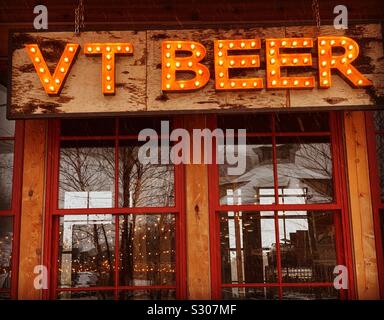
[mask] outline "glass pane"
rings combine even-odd
[[[239,300],[239,299],[262,300],[274,300],[279,299],[278,288],[270,287],[262,287],[258,288],[222,288],[222,299],[226,300],[230,300],[234,299]]]
[[[115,128],[115,118],[103,118],[101,119],[65,119],[61,120],[61,135],[64,136],[115,136],[116,133]]]
[[[218,164],[219,172],[219,181],[220,205],[227,205],[256,204],[270,204],[274,203],[273,161],[272,140],[267,137],[253,138],[247,137],[246,155],[237,154],[240,157],[245,155],[245,172],[241,175],[228,175],[228,168],[232,166],[226,162],[222,165]],[[225,153],[225,145],[218,145],[218,153]]]
[[[333,201],[332,157],[330,141],[328,137],[278,137],[276,147],[278,175],[279,197],[279,202],[283,204],[328,203]]]
[[[277,282],[276,251],[275,223],[273,216],[258,212],[222,212],[220,215],[220,240],[221,254],[222,282],[233,284],[256,283],[266,283]]]
[[[142,215],[130,215],[120,216],[120,239],[119,244],[120,248],[119,267],[119,271],[120,285],[138,286],[161,285],[175,285],[176,259],[175,246],[175,216],[171,214],[164,214],[158,215],[154,214]]]
[[[317,113],[312,112],[310,113],[276,113],[276,131],[281,132],[319,132],[330,131],[329,124],[329,114],[325,112]]]
[[[381,193],[381,201],[384,202],[384,135],[377,135],[376,140],[376,147],[377,159],[379,174]]]
[[[124,291],[120,292],[119,297],[120,300],[175,300],[176,298],[176,291],[173,289],[161,289],[157,290],[144,290]]]
[[[114,178],[115,174],[114,169],[115,154],[113,141],[65,141],[61,143],[60,158],[59,193],[59,208],[69,209],[74,208],[110,208],[114,206]]]
[[[68,291],[64,292],[59,292],[57,298],[60,300],[66,300],[70,299],[75,300],[113,300],[114,298],[114,291]]]
[[[279,223],[280,245],[282,272],[283,282],[333,282],[334,278],[333,272],[334,268],[337,264],[335,238],[335,229],[333,221],[333,214],[330,212],[311,212],[301,211],[299,212],[279,212]]]
[[[13,229],[13,217],[0,217],[0,291],[4,289],[9,289],[11,284],[11,263],[12,251]]]
[[[143,129],[152,129],[156,131],[159,135],[161,131],[161,121],[166,121],[170,122],[169,125],[171,128],[171,119],[168,117],[161,117],[161,118],[150,116],[145,117],[132,117],[119,119],[119,135],[137,135]]]
[[[288,287],[283,289],[283,299],[288,300],[316,300],[323,299],[332,300],[339,299],[339,292],[335,288],[331,287]]]
[[[13,175],[13,167],[14,155],[13,153],[14,149],[14,145],[13,141],[0,141],[0,191],[1,189],[0,198],[0,210],[4,210],[11,209],[11,203]]]
[[[115,258],[115,218],[111,215],[68,215],[60,218],[60,232],[58,278],[58,282],[59,288],[68,287],[114,286]]]
[[[257,114],[250,113],[239,115],[227,114],[229,115],[222,115],[218,117],[218,128],[221,128],[222,130],[229,129],[236,129],[234,130],[242,129],[246,129],[247,133],[258,132],[271,132],[272,128],[272,114],[265,114],[255,113]]]
[[[128,140],[120,142],[119,155],[119,207],[170,207],[174,206],[174,199],[175,195],[174,184],[174,165],[148,164],[144,164],[139,160],[138,155],[139,148],[141,144],[135,141]]]
[[[6,117],[6,107],[0,106],[0,137],[12,137],[14,136],[15,128],[15,121],[7,120]]]
[[[374,116],[375,126],[376,130],[383,131],[384,129],[384,111],[376,111],[374,112]]]

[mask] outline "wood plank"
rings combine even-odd
[[[97,113],[103,113],[145,111],[146,80],[145,32],[127,32],[108,32],[84,33],[77,38],[72,32],[32,33],[19,33],[14,35],[12,79],[12,111],[17,115],[30,114]],[[24,48],[24,43],[39,43],[43,53],[49,53],[46,57],[48,67],[54,69],[61,55],[65,43],[74,43],[80,44],[80,50],[84,51],[84,44],[90,42],[129,42],[133,44],[135,56],[116,57],[116,95],[103,97],[101,86],[101,56],[87,56],[81,51],[70,72],[60,96],[56,97],[49,97],[44,91],[31,62]]]
[[[369,88],[359,89],[354,88],[340,76],[338,72],[333,72],[332,79],[332,86],[328,89],[324,90],[289,90],[291,106],[300,107],[322,107],[326,106],[331,107],[362,105],[379,105],[384,97],[384,57],[381,24],[358,24],[352,25],[346,30],[336,30],[330,25],[321,26],[319,34],[323,36],[345,36],[350,37],[356,41],[360,48],[360,52],[359,56],[352,64],[363,74],[369,79],[373,81],[373,87]],[[309,26],[294,26],[285,28],[287,37],[311,37],[313,38],[317,36],[317,29]],[[316,83],[318,83],[317,66],[318,61],[317,56],[317,47],[315,46],[312,51],[313,66],[310,68],[303,68],[303,72],[298,69],[288,71],[289,76],[301,76],[316,75]]]
[[[34,280],[37,275],[33,273],[35,266],[42,264],[42,255],[43,229],[45,197],[44,198],[45,183],[46,137],[47,121],[43,120],[31,120],[25,122],[24,158],[21,213],[20,238],[19,272],[18,295],[18,299],[41,299],[41,290],[34,289]]]
[[[209,218],[208,195],[208,166],[205,164],[185,164],[186,202],[186,221],[187,243],[187,298],[192,300],[201,299],[210,299],[211,295],[210,276],[210,262],[209,239]],[[192,115],[184,119],[185,127],[191,134],[193,129],[206,128],[206,117],[202,115]],[[193,144],[191,144],[191,156],[192,152]]]
[[[27,118],[53,116],[99,116],[135,113],[204,112],[228,111],[237,112],[255,110],[260,111],[292,109],[308,110],[312,108],[322,108],[328,111],[343,108],[375,108],[384,106],[384,53],[382,41],[381,24],[361,24],[352,26],[346,31],[339,31],[328,25],[321,28],[320,34],[325,35],[331,34],[352,36],[360,45],[360,57],[353,63],[359,70],[374,82],[372,87],[361,89],[354,88],[339,75],[333,75],[333,83],[331,89],[324,89],[316,87],[312,89],[276,89],[220,91],[215,89],[213,41],[217,39],[243,39],[258,38],[262,39],[262,47],[258,52],[261,62],[261,67],[257,69],[247,68],[242,70],[234,69],[231,76],[239,78],[261,77],[265,85],[265,38],[300,37],[304,36],[316,38],[317,34],[315,28],[306,26],[238,28],[226,29],[153,30],[141,31],[84,32],[77,38],[70,32],[28,33],[15,34],[12,45],[13,59],[10,113],[10,118]],[[28,43],[39,43],[47,55],[49,68],[55,67],[65,43],[70,42],[79,43],[84,51],[84,42],[109,42],[128,41],[134,44],[134,57],[118,57],[116,81],[116,96],[104,96],[101,91],[101,57],[89,57],[80,52],[59,97],[51,97],[46,94],[23,46]],[[202,62],[210,70],[210,80],[204,88],[190,92],[162,92],[161,87],[161,42],[166,39],[199,41],[207,48],[207,55]],[[311,74],[318,78],[316,45],[311,51],[313,58],[313,66],[309,68],[290,68],[281,70],[289,75],[306,75]]]
[[[287,90],[255,90],[223,92],[216,91],[214,83],[215,79],[214,70],[213,40],[220,39],[246,39],[274,37],[284,37],[284,27],[277,27],[275,28],[262,28],[240,29],[225,30],[221,29],[171,30],[160,30],[148,31],[148,67],[147,72],[148,76],[147,81],[148,111],[207,110],[237,110],[255,108],[261,109],[278,108],[283,108],[287,106],[286,100]],[[210,71],[210,79],[207,85],[203,89],[192,92],[162,93],[161,88],[161,41],[165,39],[198,41],[203,44],[207,50],[207,55],[202,63],[207,66]],[[265,78],[265,71],[262,67],[255,71],[251,70],[245,72],[250,76]],[[263,47],[259,52],[261,66],[265,65],[265,53]]]
[[[346,146],[346,152],[348,171],[348,190],[350,205],[350,212],[352,233],[353,241],[354,261],[356,280],[357,298],[362,300],[369,299],[380,299],[376,254],[373,218],[373,211],[371,199],[368,156],[366,134],[364,116],[364,112],[344,112],[344,119]]]

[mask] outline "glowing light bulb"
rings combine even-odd
[[[60,79],[56,78],[55,81],[56,84],[60,84]]]
[[[224,73],[222,72],[220,72],[219,74],[219,78],[220,76],[221,78],[224,77]]]
[[[179,68],[181,64],[179,63],[181,62],[176,62],[175,65],[178,69]]]
[[[33,47],[31,47],[30,50],[33,54],[34,53],[36,52],[36,49]]]
[[[89,47],[87,48],[88,52],[92,52],[93,48],[92,50],[92,47]]]
[[[299,81],[298,80],[294,80],[293,84],[296,86],[298,85]]]
[[[171,47],[171,44],[167,44],[166,47],[168,49],[172,48]]]
[[[44,73],[45,69],[41,67],[40,70],[39,68],[40,73]]]
[[[219,57],[222,57],[223,54],[222,51],[219,51],[218,54]]]
[[[203,74],[203,70],[201,69],[199,69],[198,72],[199,75],[202,75]]]
[[[185,86],[185,84],[184,83],[180,83],[180,88],[184,88]]]
[[[200,82],[199,81],[195,81],[195,85],[197,88],[200,84]]]
[[[361,80],[358,80],[358,84],[361,85],[363,84],[363,80],[359,79]]]
[[[223,88],[225,84],[223,83],[225,82],[221,82],[220,84],[220,88],[221,86]]]
[[[349,68],[347,71],[347,74],[351,74],[352,72],[351,68],[350,70]]]
[[[273,86],[276,85],[277,81],[276,83],[276,80],[273,80],[272,83]]]
[[[171,55],[168,51],[166,54],[167,59],[168,58],[172,57],[171,56]]]
[[[231,82],[231,87],[234,87],[235,86],[235,82]]]
[[[192,50],[194,50],[196,46],[194,45],[196,44],[191,44],[191,46],[190,46]]]
[[[107,53],[108,52],[112,51],[111,50],[111,49],[108,45],[106,48]]]
[[[170,84],[166,84],[166,88],[169,89],[170,88]]]
[[[36,57],[35,60],[35,62],[39,63],[40,62],[40,58],[38,57]]]
[[[193,64],[190,60],[188,63],[189,68],[190,66],[191,68]]]

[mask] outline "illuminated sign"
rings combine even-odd
[[[358,105],[375,105],[380,99],[384,78],[381,74],[380,62],[383,57],[380,25],[369,25],[371,34],[358,35],[357,31],[348,34],[355,34],[354,38],[341,34],[314,37],[312,28],[298,36],[289,32],[289,28],[269,28],[234,31],[201,30],[86,32],[75,38],[70,32],[13,34],[11,90],[8,115],[15,118],[38,114],[43,115],[65,113],[103,113],[217,109],[238,108],[268,108],[332,106],[344,102],[345,106]],[[375,44],[361,46],[362,37],[368,37]],[[314,97],[308,96],[305,92],[312,92]],[[375,87],[368,92],[363,88]],[[365,71],[376,70],[371,74]],[[375,93],[380,97],[371,97]]]
[[[208,83],[210,76],[208,68],[201,62],[206,55],[206,48],[200,43],[192,41],[162,41],[162,91],[186,91],[200,89]],[[255,54],[230,55],[230,51],[240,51],[245,53],[250,50],[260,49],[261,45],[260,39],[242,39],[238,40],[215,40],[215,90],[236,90],[263,89],[263,82],[262,78],[229,78],[229,68],[260,68],[260,56]],[[313,48],[313,40],[309,38],[284,38],[280,39],[266,39],[266,76],[268,88],[288,88],[292,89],[305,88],[314,88],[315,80],[313,76],[307,77],[281,77],[281,68],[288,67],[312,66],[312,57],[310,53],[281,53],[281,49]],[[359,45],[349,37],[318,37],[319,51],[318,58],[319,82],[320,88],[329,88],[331,84],[331,69],[336,69],[353,85],[357,87],[371,86],[372,82],[364,76],[351,64],[357,57],[359,53]],[[67,44],[53,76],[50,74],[40,50],[37,44],[27,44],[26,49],[47,94],[59,94],[71,66],[75,59],[75,55],[78,49],[78,44]],[[115,94],[115,55],[133,54],[133,47],[131,43],[87,43],[84,49],[85,55],[102,55],[102,90],[105,95]],[[194,74],[193,79],[183,80],[177,80],[177,72],[190,72]],[[346,50],[344,54],[337,56],[332,53],[333,47],[340,47]],[[178,57],[177,52],[189,52],[188,57]]]

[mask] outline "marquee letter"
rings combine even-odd
[[[315,80],[313,76],[307,77],[281,77],[281,67],[300,67],[304,66],[309,67],[312,65],[312,58],[310,53],[294,53],[280,54],[280,48],[313,48],[313,40],[310,38],[283,38],[281,39],[266,39],[266,56],[267,88],[314,88],[314,84]]]
[[[319,79],[320,87],[327,88],[331,87],[331,69],[336,69],[356,87],[362,87],[371,86],[372,82],[364,76],[354,67],[350,64],[359,56],[359,47],[357,43],[350,38],[342,36],[336,37],[318,37],[318,52],[319,74]],[[332,56],[332,47],[341,47],[345,49],[344,54]]]
[[[162,46],[162,91],[183,91],[200,89],[206,85],[210,77],[210,73],[207,67],[200,63],[199,62],[206,56],[206,50],[204,46],[198,42],[188,41],[163,41]],[[192,72],[196,75],[193,79],[185,80],[177,80],[176,78],[177,72]],[[191,52],[191,55],[186,57],[176,57],[177,52],[184,52]]]
[[[245,39],[241,40],[214,40],[215,62],[215,74],[216,84],[215,86],[216,90],[229,90],[236,89],[236,90],[257,88],[261,89],[263,86],[262,78],[229,78],[229,68],[256,68],[260,67],[260,62],[259,55],[230,55],[227,53],[231,50],[251,50],[260,49],[261,44],[259,39]]]
[[[87,55],[102,55],[102,91],[104,95],[115,95],[115,55],[128,55],[133,53],[133,47],[131,43],[90,43],[86,44],[85,43],[84,52]]]
[[[46,93],[50,95],[59,95],[61,90],[63,87],[65,80],[74,61],[79,48],[79,44],[67,44],[63,52],[54,72],[53,77],[51,74],[43,57],[38,45],[36,44],[30,44],[26,45],[26,49],[31,60],[32,61],[38,76],[43,86]]]

